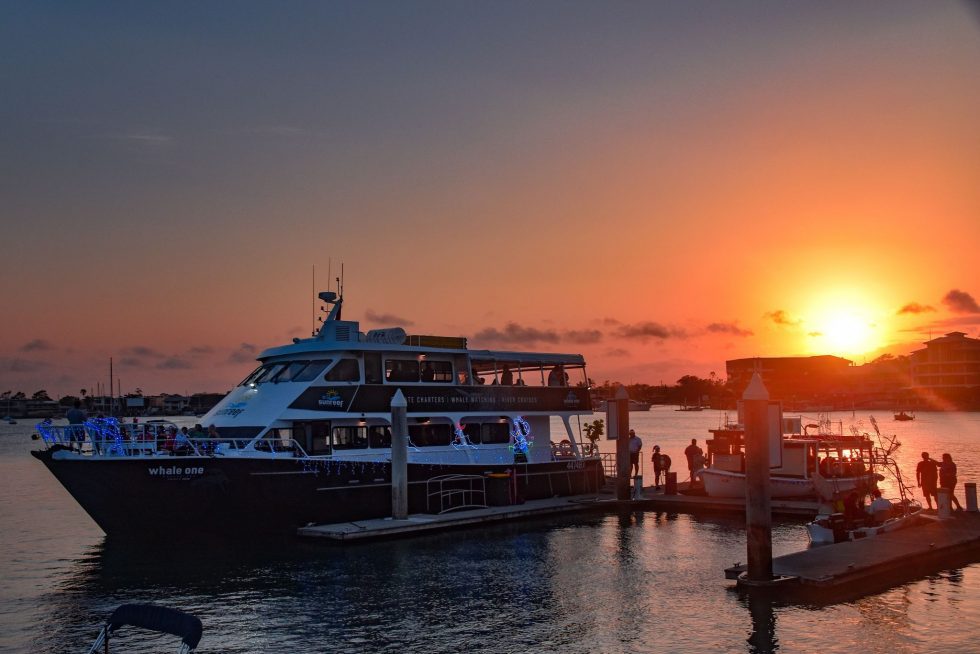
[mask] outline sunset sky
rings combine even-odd
[[[883,353],[905,354],[928,339],[954,330],[980,337],[980,9],[968,2],[349,2],[23,2],[0,6],[0,196],[3,220],[3,322],[0,328],[0,390],[68,394],[106,381],[110,356],[125,392],[225,391],[249,371],[259,350],[310,333],[312,318],[311,268],[326,289],[328,262],[346,267],[345,318],[362,320],[362,329],[399,324],[412,333],[468,336],[473,347],[584,353],[593,379],[672,384],[683,374],[724,376],[726,358],[835,354],[863,363]]]

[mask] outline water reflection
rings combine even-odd
[[[751,618],[751,630],[748,640],[748,651],[752,654],[771,654],[779,649],[778,640],[776,636],[776,617],[772,601],[761,593],[751,593],[746,594],[745,599]]]

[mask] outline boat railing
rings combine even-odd
[[[429,513],[443,514],[452,511],[487,507],[486,496],[486,479],[481,475],[472,475],[450,474],[431,478],[426,482],[427,496],[427,509]]]
[[[172,425],[126,425],[114,418],[97,418],[88,420],[84,424],[54,425],[47,420],[36,425],[37,433],[45,448],[69,449],[85,454],[116,457],[173,455],[198,456],[219,456],[246,451],[248,441],[243,439],[188,436],[171,430]],[[298,442],[292,439],[260,441],[251,450],[263,454],[288,454],[292,456],[306,456],[306,452]]]

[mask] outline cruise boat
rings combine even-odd
[[[391,516],[391,399],[399,389],[408,403],[408,497],[410,513],[439,512],[467,507],[596,492],[604,482],[600,457],[583,455],[579,416],[592,414],[585,362],[581,355],[468,349],[465,338],[411,335],[398,327],[361,332],[358,321],[341,320],[342,297],[332,291],[318,294],[328,306],[322,325],[313,336],[264,351],[258,357],[260,365],[200,420],[212,433],[185,437],[144,425],[137,428],[109,419],[87,421],[82,434],[47,422],[37,426],[42,447],[33,452],[108,536],[164,538],[192,536],[200,532],[290,532],[309,523],[332,523]]]
[[[772,498],[818,498],[828,501],[845,495],[854,490],[871,489],[881,476],[873,470],[874,443],[868,435],[856,433],[845,435],[840,424],[835,429],[828,419],[803,426],[801,418],[788,418],[782,421],[784,432],[780,444],[780,461],[773,461],[770,478],[770,490]],[[745,498],[745,448],[744,427],[740,424],[727,422],[721,428],[709,430],[713,437],[707,441],[707,467],[696,473],[709,497]]]

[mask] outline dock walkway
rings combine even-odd
[[[795,595],[816,599],[835,595],[866,594],[873,588],[893,585],[900,580],[935,571],[938,565],[951,565],[980,556],[980,514],[958,512],[947,521],[929,517],[927,523],[861,540],[815,547],[773,559],[773,574],[784,578],[783,582],[774,587],[782,594]],[[727,579],[738,579],[747,566],[739,565],[724,570]]]

